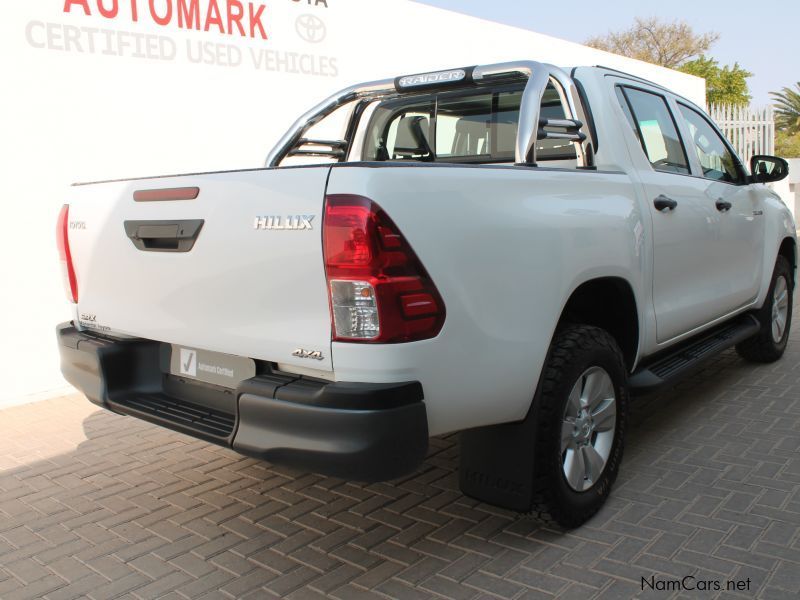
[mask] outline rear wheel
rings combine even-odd
[[[759,332],[754,336],[737,345],[736,349],[739,355],[750,361],[764,363],[769,363],[778,360],[783,354],[787,345],[791,323],[793,299],[793,283],[792,270],[789,263],[783,256],[779,256],[776,263],[767,297],[763,307],[754,314],[761,324]]]
[[[535,450],[532,514],[546,520],[551,520],[566,528],[578,527],[598,511],[609,495],[621,463],[628,405],[626,370],[622,354],[615,341],[605,330],[585,325],[569,325],[556,333],[542,376],[541,386],[534,406]]]
[[[592,366],[579,376],[568,396],[562,419],[561,446],[562,472],[570,488],[577,492],[586,491],[599,481],[610,456],[616,430],[616,397],[612,380],[609,375],[602,367]]]

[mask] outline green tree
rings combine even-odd
[[[732,66],[720,67],[717,60],[703,55],[698,58],[686,62],[678,67],[679,71],[706,79],[706,96],[708,104],[748,105],[751,99],[748,87],[747,78],[753,75],[744,69],[737,63]]]
[[[698,34],[684,21],[663,22],[656,17],[646,18],[636,18],[633,26],[629,29],[591,38],[585,42],[589,46],[670,68],[701,77],[706,80],[708,103],[741,105],[748,104],[751,98],[746,79],[753,75],[738,64],[720,67],[716,60],[705,55],[720,36],[713,32]]]
[[[800,81],[795,86],[796,89],[785,87],[779,92],[771,92],[770,94],[775,101],[775,109],[776,125],[780,130],[784,131],[791,136],[800,133]]]
[[[775,136],[775,153],[779,156],[786,158],[800,158],[800,134],[790,135],[785,131],[777,130]]]
[[[691,59],[704,54],[718,40],[719,34],[712,32],[697,35],[688,23],[679,20],[664,22],[655,17],[649,18],[636,18],[633,26],[629,29],[591,38],[584,43],[588,45],[603,50],[670,68],[675,68]]]

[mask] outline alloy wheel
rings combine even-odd
[[[563,473],[569,486],[577,492],[587,491],[598,481],[604,470],[612,449],[616,427],[616,400],[614,384],[610,376],[603,368],[594,366],[583,372],[574,385],[569,395],[562,420],[561,443],[561,453]]]

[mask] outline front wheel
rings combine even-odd
[[[542,375],[541,387],[534,406],[535,452],[532,514],[546,520],[551,520],[566,528],[578,527],[598,511],[609,495],[621,463],[628,406],[627,377],[623,357],[614,339],[603,329],[585,325],[570,325],[558,331],[554,339]]]
[[[742,342],[736,346],[737,353],[748,361],[763,363],[771,363],[781,358],[787,346],[792,317],[793,295],[793,284],[792,269],[789,263],[783,256],[778,256],[767,296],[763,307],[755,315],[761,326],[759,332],[754,336]]]

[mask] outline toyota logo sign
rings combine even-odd
[[[298,17],[295,24],[296,31],[300,38],[310,43],[317,43],[322,42],[325,38],[327,33],[325,23],[319,18],[314,15],[308,14],[303,14]]]

